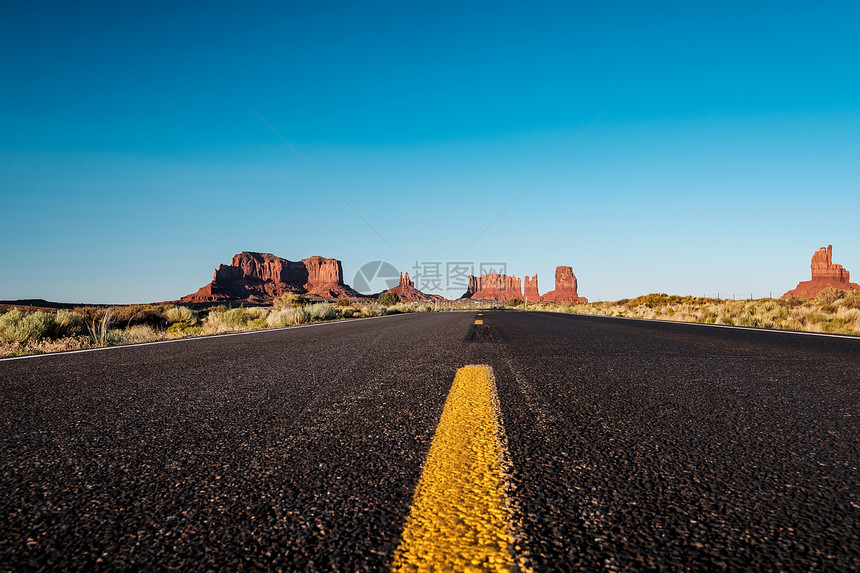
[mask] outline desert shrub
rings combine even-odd
[[[263,307],[252,307],[245,309],[246,314],[250,317],[255,320],[265,320],[271,310]]]
[[[318,321],[331,320],[338,317],[338,313],[334,306],[326,302],[312,305],[306,307],[310,321]]]
[[[812,312],[813,313],[806,314],[803,318],[803,323],[806,325],[813,325],[823,323],[827,321],[827,317],[820,313]]]
[[[632,307],[635,306],[646,306],[653,309],[656,306],[662,306],[668,304],[670,301],[670,297],[664,293],[652,293],[650,294],[641,296],[630,300],[628,304]],[[678,299],[681,297],[673,297]]]
[[[85,307],[77,307],[73,309],[73,312],[80,316],[82,323],[86,325],[101,319],[106,309],[102,307],[92,306],[87,306]]]
[[[296,293],[289,292],[273,299],[273,306],[275,309],[295,307],[300,306],[306,303],[305,299]]]
[[[111,326],[112,324],[112,309],[101,309],[100,318],[93,318],[87,325],[88,334],[93,344],[99,346],[104,346],[110,344],[113,338]]]
[[[836,303],[842,307],[853,309],[860,309],[860,292],[846,292],[844,297]]]
[[[150,325],[144,324],[139,324],[133,326],[121,329],[109,329],[107,336],[107,344],[131,344],[154,341],[160,339],[159,331]]]
[[[384,316],[386,313],[386,307],[382,305],[377,302],[374,302],[363,305],[361,309],[362,315],[370,317],[377,316]]]
[[[724,316],[720,318],[720,322],[723,324],[728,325],[732,325],[734,324],[733,319],[727,316]]]
[[[26,315],[16,308],[0,316],[0,338],[7,341],[23,343],[31,340],[35,341],[52,336],[56,329],[55,314],[42,311],[34,312]]]
[[[338,307],[350,307],[352,303],[353,302],[349,299],[337,299],[335,302],[335,306]]]
[[[128,327],[141,324],[149,325],[155,327],[163,326],[167,324],[166,310],[164,306],[160,305],[128,305],[111,308],[112,319],[115,324]]]
[[[743,313],[737,318],[736,323],[738,326],[753,327],[758,327],[758,321],[755,316],[748,313]]]
[[[183,323],[188,326],[197,324],[199,321],[198,314],[188,307],[180,306],[166,309],[165,315],[168,323],[172,324]]]
[[[523,305],[523,300],[522,300],[518,298],[512,298],[507,302],[507,306],[510,307],[518,307]]]
[[[175,338],[200,334],[203,332],[203,327],[191,325],[183,322],[177,322],[170,325],[167,330],[166,333],[169,338]]]
[[[843,298],[846,293],[833,287],[828,287],[818,292],[815,298],[819,301],[828,304],[832,303],[841,298]]]
[[[54,337],[59,338],[67,336],[76,336],[84,333],[84,326],[83,319],[80,314],[75,311],[60,309],[55,316],[55,328]]]
[[[383,292],[378,299],[379,304],[389,306],[396,304],[400,301],[400,297],[396,293],[390,292]]]
[[[244,308],[234,308],[236,309],[216,310],[211,310],[206,318],[206,324],[217,330],[232,330],[245,327],[249,321],[249,317]]]
[[[304,324],[310,321],[309,313],[302,307],[289,307],[271,311],[266,319],[266,323],[270,326],[275,327],[280,327]]]

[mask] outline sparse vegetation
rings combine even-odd
[[[277,309],[295,307],[303,305],[307,302],[305,299],[296,293],[289,292],[277,297],[273,301],[273,307]]]
[[[860,292],[848,292],[830,288],[824,290],[814,299],[796,299],[723,300],[686,296],[668,295],[664,293],[654,293],[631,299],[625,299],[614,302],[603,302],[570,304],[530,303],[529,310],[542,310],[584,314],[677,321],[816,332],[860,335]]]
[[[172,325],[178,323],[182,323],[188,326],[192,326],[199,323],[198,314],[188,307],[179,306],[177,307],[172,307],[167,309],[165,313],[167,321]]]
[[[108,346],[231,332],[291,326],[341,319],[371,317],[410,312],[433,312],[436,305],[432,302],[400,301],[385,305],[378,301],[365,302],[340,300],[334,303],[296,303],[302,298],[290,293],[283,296],[279,308],[218,306],[203,310],[171,305],[131,305],[120,307],[82,307],[55,311],[33,310],[26,312],[16,308],[0,314],[0,357]],[[723,300],[656,293],[619,301],[569,304],[529,303],[528,309],[583,314],[666,320],[777,329],[860,335],[860,293],[826,289],[813,299],[797,299]],[[487,308],[486,302],[465,299],[439,304],[440,309]],[[507,302],[508,308],[524,308],[520,300],[516,299]],[[504,303],[495,303],[492,308],[504,308]]]
[[[391,306],[396,304],[400,302],[400,297],[396,293],[390,292],[383,292],[378,299],[379,304],[387,306]]]
[[[26,315],[16,308],[0,317],[0,338],[8,341],[22,343],[32,340],[36,340],[52,336],[56,329],[55,314],[42,311],[34,312]]]
[[[340,300],[332,304],[327,302],[311,303],[293,293],[288,293],[274,300],[279,301],[275,307],[238,307],[218,306],[203,310],[195,310],[185,306],[163,305],[132,305],[116,307],[80,307],[73,310],[44,311],[40,310],[27,312],[14,308],[5,313],[0,312],[0,357],[118,345],[223,333],[299,325],[332,320],[367,317],[407,312],[427,312],[433,310],[433,305],[401,302],[384,305],[377,301],[367,302]]]

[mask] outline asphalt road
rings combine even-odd
[[[0,362],[0,570],[188,569],[385,570],[391,565],[428,448],[458,367],[486,363],[493,368],[511,465],[510,488],[516,561],[537,570],[860,570],[860,340],[590,317],[513,312],[484,312],[482,326],[474,326],[475,313],[418,314],[156,345]]]

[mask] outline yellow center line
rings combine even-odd
[[[400,544],[394,556],[393,571],[511,571],[514,564],[509,549],[512,543],[503,488],[501,458],[505,455],[499,438],[501,431],[494,379],[491,367],[484,365],[471,365],[459,369],[448,396],[419,481]]]

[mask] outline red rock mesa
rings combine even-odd
[[[390,292],[395,294],[402,300],[407,300],[411,301],[418,300],[443,300],[443,298],[437,295],[428,295],[415,288],[414,281],[410,280],[408,272],[400,274],[400,281],[398,285],[383,292]]]
[[[340,260],[315,256],[296,262],[289,261],[268,253],[243,252],[234,256],[231,265],[221,265],[215,270],[213,280],[195,293],[181,298],[180,302],[192,303],[201,302],[234,301],[265,302],[288,292],[315,295],[325,298],[354,298],[360,295],[343,282],[343,275]]]
[[[801,282],[793,289],[784,294],[783,297],[814,297],[822,290],[828,287],[849,291],[860,291],[860,285],[850,282],[849,271],[838,264],[832,264],[832,244],[821,248],[813,254],[811,262],[811,272],[812,280]]]
[[[537,280],[537,274],[530,278],[525,276],[525,290],[522,290],[520,280],[515,276],[502,275],[496,274],[483,275],[479,277],[469,276],[468,291],[460,298],[468,298],[486,300],[506,301],[515,298],[522,299],[525,295],[529,302],[587,302],[586,298],[579,296],[577,292],[577,280],[570,266],[560,266],[556,268],[555,283],[556,289],[544,295],[539,295]]]
[[[524,281],[523,290],[524,299],[528,302],[537,302],[541,300],[541,297],[538,289],[537,274],[532,277],[525,276],[523,280]]]
[[[510,276],[503,274],[490,273],[492,274],[484,274],[478,277],[471,275],[468,276],[468,283],[467,292],[460,298],[469,298],[481,300],[490,300],[507,301],[514,298],[518,299],[522,299],[522,291],[520,279],[512,275]]]
[[[549,292],[541,296],[541,301],[548,302],[587,302],[587,298],[578,296],[577,287],[577,279],[573,272],[572,267],[568,266],[557,266],[555,274],[555,290]]]

